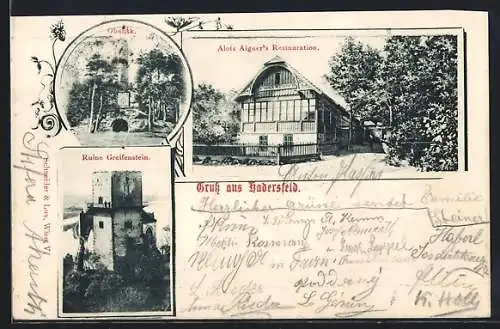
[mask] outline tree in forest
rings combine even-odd
[[[81,122],[88,118],[89,118],[90,90],[88,83],[84,82],[75,81],[72,86],[69,93],[69,98],[67,112],[67,118],[71,126],[77,126],[81,124]]]
[[[85,79],[83,82],[75,81],[69,93],[68,118],[71,125],[79,125],[83,120],[88,119],[88,132],[93,133],[99,130],[103,118],[107,110],[116,109],[117,93],[125,86],[121,86],[118,82],[118,77],[117,64],[121,62],[127,65],[126,60],[122,59],[114,58],[110,61],[103,58],[97,52],[89,58],[86,64]]]
[[[179,107],[184,90],[184,86],[182,76],[182,63],[180,58],[174,54],[166,54],[159,49],[153,49],[146,53],[139,56],[138,61],[139,67],[136,79],[137,98],[140,109],[144,109],[147,114],[148,122],[148,130],[153,131],[155,120],[167,121],[175,124],[179,118]]]
[[[116,58],[111,61],[104,60],[100,55],[96,54],[92,56],[87,64],[87,72],[88,82],[91,87],[90,103],[91,105],[90,109],[89,132],[92,133],[97,130],[101,120],[102,120],[103,100],[115,100],[118,89],[118,73],[116,67]],[[98,96],[98,102],[99,106],[97,112],[94,111],[96,95]]]
[[[384,141],[388,146],[387,160],[392,164],[398,164],[404,161],[425,171],[452,171],[458,169],[458,150],[457,129],[458,123],[457,78],[457,40],[455,36],[437,35],[433,36],[394,36],[387,39],[380,53],[351,39],[347,39],[340,53],[330,59],[330,71],[327,76],[332,86],[338,90],[355,111],[363,118],[377,121],[390,128],[388,136]]]
[[[347,37],[339,53],[331,57],[329,61],[329,73],[325,75],[327,80],[333,88],[339,91],[349,105],[353,116],[358,116],[366,120],[372,120],[379,121],[382,113],[378,113],[379,107],[375,86],[380,73],[380,68],[382,64],[382,57],[379,50],[373,48],[358,41],[351,37]]]
[[[206,144],[223,143],[231,143],[236,140],[239,129],[239,124],[237,106],[230,94],[226,95],[215,89],[212,85],[204,84],[199,84],[193,91],[192,109],[193,117],[193,141],[196,143]]]

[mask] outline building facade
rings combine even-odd
[[[328,85],[318,86],[279,57],[277,56],[264,64],[262,68],[242,90],[235,98],[241,109],[240,143],[262,146],[275,145],[313,144],[322,145],[345,145],[349,142],[353,143],[358,140],[362,129],[358,120],[352,117],[344,100]]]
[[[149,213],[143,210],[142,189],[142,173],[137,171],[103,171],[92,173],[92,201],[87,204],[87,210],[80,213],[80,236],[84,239],[80,240],[85,249],[94,251],[100,258],[101,262],[110,270],[117,270],[121,263],[127,263],[127,254],[132,252],[152,250],[156,248],[156,220],[153,213]]]

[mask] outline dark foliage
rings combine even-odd
[[[74,269],[68,272],[64,277],[63,307],[65,312],[127,312],[150,311],[163,311],[170,310],[170,287],[169,254],[161,254],[156,248],[145,251],[140,249],[129,250],[127,256],[117,262],[117,271],[110,271],[100,264],[95,254],[90,254],[95,262],[92,267],[81,271]]]
[[[236,141],[239,131],[239,123],[237,107],[236,103],[231,99],[231,95],[225,95],[210,85],[204,84],[200,84],[194,90],[192,104],[191,106],[193,115],[193,142],[203,144],[232,143]]]
[[[457,37],[448,35],[434,36],[394,36],[387,39],[382,51],[378,51],[351,39],[347,39],[340,53],[330,59],[330,71],[327,76],[332,86],[340,92],[352,108],[354,113],[360,115],[361,119],[378,121],[388,128],[384,143],[388,145],[387,159],[390,164],[399,165],[404,161],[424,171],[455,171],[458,167],[458,149],[457,50]]]
[[[117,93],[125,88],[117,82],[117,77],[118,73],[116,65],[123,62],[124,60],[113,59],[110,61],[104,59],[98,54],[94,54],[87,60],[85,75],[85,80],[74,82],[69,93],[69,99],[67,111],[67,117],[69,122],[72,126],[76,126],[80,124],[85,120],[89,120],[89,132],[94,132],[99,130],[99,125],[107,112],[116,110],[118,108],[117,101]]]
[[[221,160],[213,159],[209,156],[207,156],[202,159],[197,156],[193,156],[193,163],[197,164],[208,165],[236,165],[253,166],[257,165],[261,166],[270,165],[277,165],[276,160],[264,159],[259,159],[245,158],[241,159],[230,157],[226,157]]]
[[[90,114],[89,109],[89,103],[91,86],[87,83],[74,82],[69,94],[69,101],[67,111],[67,117],[70,125],[75,126],[79,125],[82,121],[88,118]]]
[[[154,49],[144,54],[141,54],[137,60],[139,67],[136,79],[137,100],[140,108],[143,112],[147,113],[149,130],[153,129],[155,119],[176,123],[180,115],[179,108],[184,92],[183,67],[181,58],[175,54],[167,54],[158,49]]]

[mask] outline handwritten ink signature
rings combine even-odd
[[[44,177],[44,171],[36,168],[36,161],[48,161],[49,157],[48,153],[46,149],[49,146],[44,142],[34,142],[35,138],[34,134],[30,132],[26,132],[23,136],[23,142],[24,150],[20,154],[23,158],[19,161],[20,163],[13,166],[16,169],[24,171],[25,175],[25,183],[26,181],[25,190],[26,198],[25,202],[29,205],[32,203],[36,202],[36,198],[32,192],[32,190],[37,184],[36,176]]]
[[[222,314],[229,314],[234,317],[240,316],[251,315],[258,315],[265,316],[269,318],[272,316],[269,311],[277,309],[289,309],[294,307],[282,305],[278,302],[273,300],[271,295],[268,295],[264,298],[257,298],[252,294],[248,292],[243,292],[236,296],[228,306],[222,308]]]
[[[240,271],[241,267],[251,268],[264,265],[266,256],[268,255],[269,251],[263,249],[251,250],[247,249],[245,252],[226,255],[220,254],[217,250],[203,251],[198,250],[189,257],[188,263],[191,268],[194,268],[198,271],[210,270],[214,272],[223,271],[228,271],[224,278],[221,288],[224,293],[228,291],[232,283]]]
[[[42,307],[42,303],[47,303],[47,299],[40,294],[38,276],[39,276],[40,264],[43,257],[50,254],[50,247],[48,246],[42,249],[40,245],[44,240],[43,236],[33,230],[25,223],[23,223],[26,230],[25,235],[30,241],[29,248],[30,252],[27,258],[30,280],[29,285],[30,289],[27,295],[27,306],[24,310],[31,314],[39,313],[41,315],[45,317]]]
[[[329,308],[333,308],[340,311],[334,314],[338,317],[351,317],[370,312],[383,311],[375,308],[375,304],[370,304],[367,300],[373,293],[378,285],[379,280],[382,274],[382,267],[380,267],[378,273],[369,278],[363,277],[355,278],[350,276],[344,277],[341,281],[335,269],[331,269],[327,272],[319,270],[315,278],[305,277],[294,283],[295,293],[302,292],[302,300],[297,304],[304,307],[309,307],[317,305],[314,310],[317,313],[322,313]],[[361,291],[349,297],[345,295],[344,288],[358,285],[365,286]]]
[[[274,300],[273,296],[268,294],[263,298],[260,293],[257,295],[248,291],[238,293],[229,303],[217,303],[209,302],[204,304],[202,298],[195,293],[191,294],[194,298],[187,309],[184,310],[187,312],[210,311],[215,311],[227,316],[235,317],[260,316],[262,317],[271,318],[272,316],[270,311],[280,309],[288,309],[295,308],[295,306],[289,305],[284,305]]]
[[[363,180],[376,180],[380,179],[383,173],[383,169],[378,169],[371,165],[370,163],[364,166],[355,166],[355,160],[359,157],[355,153],[349,160],[343,159],[340,161],[340,165],[335,174],[320,172],[317,166],[315,166],[311,169],[308,168],[307,171],[302,171],[298,165],[292,164],[287,170],[284,166],[279,168],[278,173],[284,181],[299,180],[332,180],[325,194],[329,194],[338,180],[353,180],[357,182],[351,191],[351,198],[359,188]]]
[[[426,267],[416,272],[416,278],[407,295],[409,295],[418,288],[419,289],[415,296],[414,305],[422,307],[432,307],[437,304],[438,307],[452,308],[452,310],[433,315],[436,317],[443,316],[448,316],[476,309],[480,303],[480,294],[477,290],[477,286],[472,283],[472,276],[476,275],[482,278],[483,276],[472,269],[465,267],[458,267],[450,269],[443,267],[435,268],[433,264]]]
[[[423,269],[417,271],[416,275],[416,279],[407,294],[411,294],[417,287],[422,285],[427,286],[453,287],[458,288],[465,288],[470,289],[474,287],[473,285],[469,283],[471,273],[482,277],[482,275],[466,267],[459,267],[451,269],[447,269],[444,267],[435,268],[434,265],[429,265]]]
[[[340,167],[332,182],[330,184],[325,194],[328,194],[332,189],[338,180],[343,179],[348,179],[357,180],[357,181],[351,192],[350,196],[352,197],[356,192],[359,188],[363,180],[376,180],[380,179],[383,173],[383,170],[377,170],[370,165],[360,168],[355,168],[354,163],[357,157],[357,154],[354,154],[350,161],[342,160],[340,164]]]

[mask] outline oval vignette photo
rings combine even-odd
[[[57,105],[62,115],[66,117],[67,124],[82,146],[158,145],[176,134],[186,119],[189,109],[191,94],[191,74],[187,63],[180,49],[170,37],[154,27],[144,23],[130,20],[117,20],[103,23],[87,30],[77,37],[66,49],[61,59],[55,82],[55,96]]]

